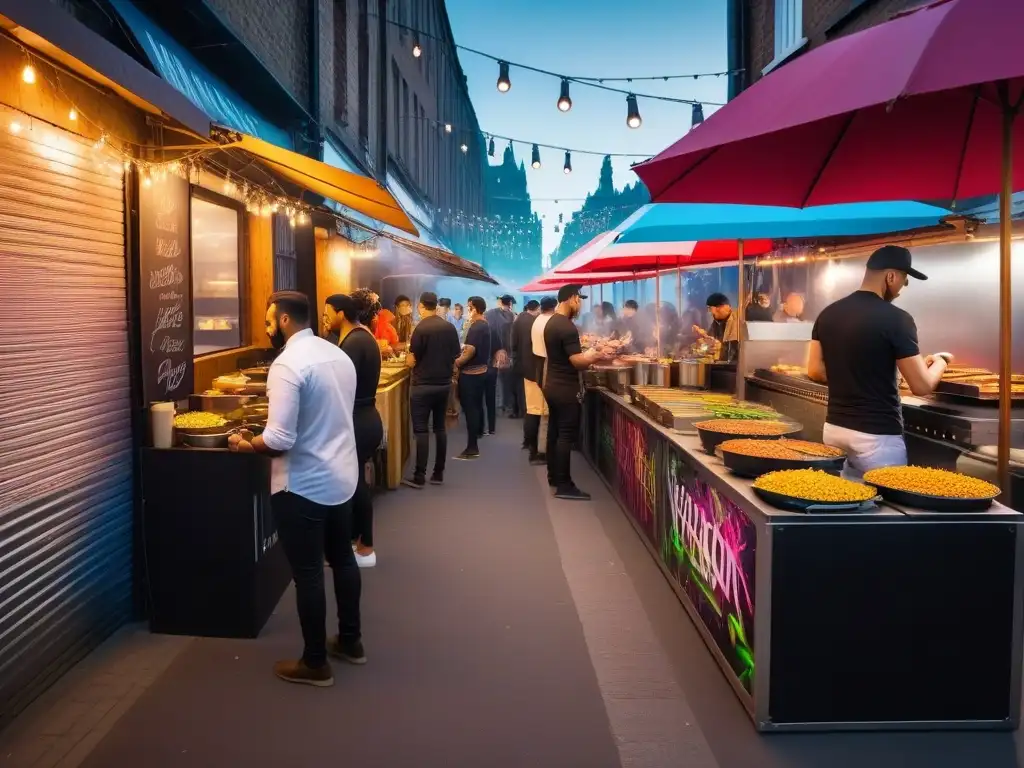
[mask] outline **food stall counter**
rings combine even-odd
[[[859,512],[801,513],[774,508],[754,493],[751,481],[734,476],[717,457],[704,453],[699,438],[664,427],[623,397],[603,389],[591,389],[585,403],[583,448],[668,580],[759,731],[930,729],[1015,729],[1019,722],[1024,625],[1024,516],[998,504],[981,513],[943,513],[882,503]]]
[[[411,374],[409,367],[385,364],[382,368],[380,382],[377,389],[376,405],[384,426],[384,440],[380,455],[381,462],[375,463],[375,467],[379,472],[375,484],[393,490],[400,486],[405,464],[410,454],[410,438],[411,424],[410,401]]]

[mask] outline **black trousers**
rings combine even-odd
[[[440,475],[444,472],[447,452],[446,415],[451,385],[414,385],[411,390],[411,415],[416,446],[414,477],[425,478],[429,457],[429,426],[432,419],[436,451],[434,467],[434,473]]]
[[[485,378],[485,394],[484,401],[486,412],[486,421],[487,431],[492,433],[496,432],[497,414],[497,389],[499,374],[498,369],[489,366]],[[482,428],[480,434],[484,434]]]
[[[523,381],[523,377],[512,368],[498,370],[498,378],[502,393],[502,399],[503,407],[510,416],[521,417],[525,414],[525,397]]]
[[[326,598],[323,569],[325,552],[332,571],[339,624],[339,635],[344,640],[356,640],[361,638],[360,614],[361,578],[352,547],[352,517],[351,502],[326,507],[288,491],[272,495],[271,502],[279,537],[293,574],[297,606],[304,643],[303,661],[310,667],[319,668],[327,661],[326,642]]]
[[[576,399],[568,400],[548,399],[549,416],[547,440],[548,479],[550,484],[561,492],[574,487],[570,470],[571,454],[578,437],[581,421],[581,405]]]
[[[462,408],[466,416],[468,439],[466,451],[474,452],[478,450],[478,436],[482,433],[484,418],[484,402],[490,373],[473,375],[462,373],[459,378],[459,396]]]
[[[375,405],[356,406],[353,415],[353,420],[359,469],[356,490],[352,500],[353,529],[352,540],[360,540],[365,547],[373,548],[373,493],[366,480],[366,466],[383,440],[383,424]]]

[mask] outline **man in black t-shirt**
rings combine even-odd
[[[916,327],[912,316],[891,304],[909,283],[909,277],[926,280],[926,276],[912,268],[910,250],[889,244],[877,250],[870,256],[861,289],[826,307],[815,322],[808,351],[807,369],[810,379],[829,385],[829,399],[823,442],[844,450],[848,457],[844,475],[857,481],[870,469],[907,464],[907,451],[903,436],[902,410],[896,370],[902,374],[913,394],[921,396],[934,392],[952,356],[944,352],[924,358],[920,354]]]
[[[479,457],[478,440],[483,433],[484,401],[488,375],[488,364],[492,357],[492,332],[483,316],[486,309],[486,303],[481,297],[473,296],[467,302],[468,307],[466,340],[461,354],[455,363],[459,378],[458,385],[460,399],[467,423],[467,447],[456,459],[471,460]]]
[[[580,313],[585,295],[581,294],[582,285],[565,285],[558,292],[558,308],[544,328],[544,339],[547,357],[543,377],[543,393],[549,409],[549,418],[547,440],[547,460],[549,485],[553,487],[557,498],[572,500],[590,500],[590,495],[576,487],[571,477],[570,468],[571,453],[578,436],[581,419],[581,384],[580,373],[602,357],[595,349],[582,352],[579,332],[573,321]]]
[[[532,380],[536,377],[532,351],[532,328],[539,314],[540,305],[538,301],[532,300],[527,302],[522,313],[515,318],[511,328],[512,384],[524,415],[524,436],[522,449],[530,449],[530,436],[534,421],[530,416],[525,394],[525,380]],[[536,416],[536,425],[539,426],[540,415]],[[534,436],[533,445],[536,453],[536,436]]]
[[[429,482],[438,485],[443,483],[447,446],[445,419],[455,362],[459,355],[460,345],[457,332],[451,324],[436,314],[438,300],[435,293],[425,292],[420,296],[419,313],[422,319],[412,332],[406,364],[413,368],[411,387],[411,416],[416,445],[416,461],[413,477],[402,481],[408,486],[422,490],[426,483],[426,472],[429,455],[429,423],[432,418],[436,453],[433,473]]]

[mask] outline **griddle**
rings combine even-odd
[[[991,404],[967,399],[946,400],[933,397],[908,396],[902,396],[904,427],[907,432],[968,448],[998,444],[998,412]],[[761,386],[824,405],[828,402],[827,386],[812,381],[807,377],[775,373],[767,369],[756,369],[753,377]],[[1011,444],[1015,447],[1024,447],[1024,402],[1015,402],[1011,427]]]

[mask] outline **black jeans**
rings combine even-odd
[[[581,406],[577,400],[561,400],[548,398],[549,415],[547,441],[548,480],[550,485],[563,492],[574,487],[570,470],[571,453],[578,437],[581,420]]]
[[[482,433],[484,417],[484,402],[489,374],[468,374],[462,373],[459,378],[459,396],[462,408],[466,416],[468,439],[466,451],[473,452],[478,451],[478,436]]]
[[[503,409],[511,416],[521,416],[525,411],[524,399],[521,393],[523,388],[522,377],[511,368],[498,370],[498,377],[502,395]]]
[[[303,661],[312,668],[319,668],[327,661],[326,642],[326,600],[323,568],[325,552],[332,570],[339,623],[339,634],[342,640],[357,640],[361,638],[360,615],[361,577],[351,545],[352,535],[352,519],[351,502],[333,506],[323,506],[288,491],[272,495],[271,502],[279,537],[292,572],[295,585],[297,607],[304,641]]]
[[[353,421],[359,467],[357,485],[352,501],[353,528],[352,533],[352,540],[360,540],[363,546],[373,548],[373,493],[366,480],[366,466],[383,440],[383,425],[375,405],[356,406],[353,415]]]
[[[416,456],[414,474],[414,478],[425,478],[429,456],[429,426],[432,418],[436,452],[434,467],[434,474],[442,475],[444,471],[447,451],[446,414],[449,399],[450,385],[414,385],[411,390],[411,415],[416,445]]]
[[[496,402],[498,378],[499,370],[493,367],[489,367],[485,377],[485,384],[484,403],[486,410],[486,417],[487,431],[492,433],[496,432],[497,412]],[[483,432],[483,421],[481,421],[481,435]]]

